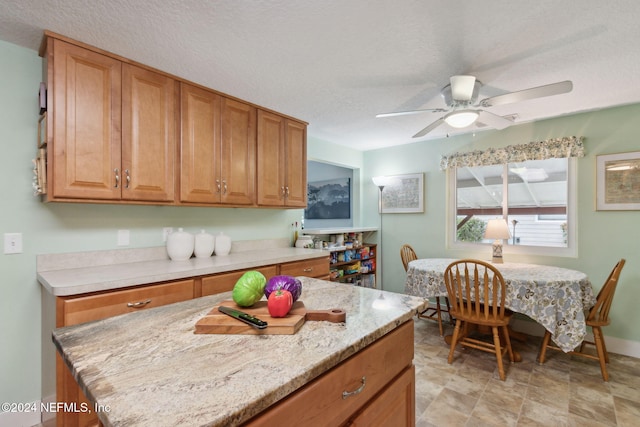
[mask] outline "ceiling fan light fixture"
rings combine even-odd
[[[466,127],[470,125],[476,121],[479,115],[478,111],[470,110],[458,110],[460,111],[455,111],[448,114],[444,117],[444,121],[450,126],[456,128],[462,128]]]

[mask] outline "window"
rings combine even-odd
[[[455,213],[455,221],[451,221],[449,241],[457,246],[479,244],[491,244],[491,240],[483,239],[484,230],[489,219],[506,218],[512,237],[503,243],[505,253],[534,253],[552,255],[575,256],[576,190],[575,167],[575,157],[538,160],[528,160],[488,166],[459,166],[449,168],[451,188],[450,193],[450,212]]]

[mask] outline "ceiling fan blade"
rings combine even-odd
[[[425,109],[417,110],[403,111],[386,113],[378,114],[377,113],[376,118],[389,117],[404,115],[421,114],[419,113],[430,112],[443,112],[448,111],[441,108],[438,108],[434,109]]]
[[[444,118],[442,117],[432,123],[413,136],[413,138],[418,138],[424,136],[436,128],[444,122]]]
[[[484,124],[499,130],[506,128],[513,124],[513,120],[509,118],[503,117],[487,111],[479,110],[478,112],[479,114],[478,121]]]
[[[572,90],[573,86],[571,80],[564,81],[555,83],[523,90],[487,98],[481,101],[479,105],[483,107],[489,107],[519,102],[526,100],[544,97],[566,93]]]
[[[451,91],[453,100],[460,101],[470,101],[472,97],[474,90],[476,79],[474,76],[462,75],[455,76],[451,76],[450,81]]]

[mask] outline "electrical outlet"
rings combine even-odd
[[[23,252],[22,237],[22,233],[4,233],[4,254],[17,254]]]
[[[167,240],[168,235],[172,233],[173,232],[173,228],[171,227],[164,227],[162,230],[163,242],[166,242]]]
[[[128,246],[130,243],[130,234],[129,230],[118,230],[117,237],[117,245],[120,246]]]

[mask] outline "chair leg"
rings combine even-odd
[[[509,335],[509,330],[508,326],[504,326],[503,328],[503,332],[505,339],[505,343],[509,357],[510,363],[514,363],[515,361],[514,353],[513,352]]]
[[[445,302],[449,319],[449,323],[453,325],[455,322],[455,321],[451,315],[450,304],[448,297],[445,297]]]
[[[539,364],[543,364],[545,360],[546,352],[551,337],[551,333],[549,331],[545,331],[545,334],[542,342],[541,345],[539,354],[538,359]]]
[[[498,327],[494,326],[493,325],[492,330],[495,353],[497,361],[498,368],[500,379],[505,382],[505,374],[502,357],[503,357],[500,342],[500,336],[498,331]]]
[[[437,319],[439,327],[440,336],[444,336],[443,329],[441,314],[440,297],[436,297],[436,307]]]
[[[450,349],[448,357],[448,364],[451,364],[453,360],[454,352],[458,339],[460,332],[461,322],[462,321],[458,319],[454,328],[453,335],[451,340]]]
[[[604,339],[602,335],[601,327],[593,327],[594,342],[597,350],[602,376],[604,381],[608,383],[609,377],[606,366],[606,359],[608,359],[608,356],[605,352]]]

